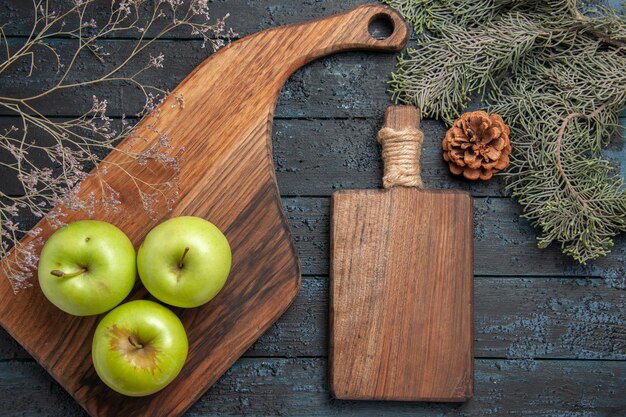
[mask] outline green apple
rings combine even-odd
[[[112,389],[124,395],[138,397],[152,394],[162,389],[175,379],[183,367],[188,351],[188,339],[182,323],[174,313],[160,304],[146,300],[136,300],[124,304],[109,312],[98,325],[94,335],[92,347],[92,357],[95,370],[103,382]]]
[[[228,240],[215,225],[199,217],[183,216],[170,219],[160,224],[149,232],[138,251],[137,264],[140,278],[147,290],[156,298],[165,303],[180,307],[190,308],[199,306],[211,300],[223,287],[230,271],[231,263],[231,250]]]
[[[117,306],[131,292],[136,280],[136,255],[133,245],[129,239],[121,230],[109,223],[93,220],[85,220],[72,223],[56,231],[47,241],[42,249],[38,266],[38,277],[40,286],[45,296],[60,309],[70,314],[81,316],[101,314]]]

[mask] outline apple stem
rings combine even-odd
[[[83,267],[78,270],[78,271],[71,273],[66,273],[62,271],[58,270],[55,270],[51,271],[51,274],[58,277],[63,278],[72,278],[80,275],[86,272],[88,270],[87,269]]]
[[[189,247],[185,247],[184,252],[178,264],[178,268],[181,269],[182,269],[184,265],[183,262],[186,256],[189,251],[190,248]]]
[[[134,335],[132,335],[128,336],[128,338],[129,343],[135,348],[138,349],[142,349],[143,347],[138,338]]]

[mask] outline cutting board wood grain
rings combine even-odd
[[[141,122],[135,134],[147,140],[127,138],[101,164],[108,172],[88,177],[81,185],[79,195],[85,199],[93,192],[97,198],[104,182],[120,192],[122,212],[118,213],[97,206],[93,217],[113,223],[126,232],[137,248],[152,226],[172,216],[193,215],[208,219],[224,231],[232,246],[233,268],[226,286],[212,302],[199,308],[174,310],[180,317],[189,335],[189,357],[179,377],[163,391],[149,397],[129,398],[115,393],[100,382],[91,364],[91,339],[100,317],[79,318],[66,315],[45,299],[37,284],[14,295],[5,276],[0,276],[0,324],[93,416],[179,416],[218,379],[288,307],[296,295],[300,282],[300,268],[277,188],[271,152],[271,127],[276,100],[283,83],[297,68],[319,57],[347,50],[398,51],[406,44],[409,29],[399,15],[390,8],[375,4],[361,6],[347,12],[307,23],[276,28],[246,37],[220,50],[195,69],[159,107],[159,111]],[[146,183],[163,183],[178,178],[179,194],[169,211],[162,198],[151,217],[143,210],[141,198],[122,168]],[[143,152],[164,136],[168,136],[173,155],[184,148],[178,171],[161,164],[130,164],[126,152]],[[392,23],[395,30],[385,39],[376,39],[367,31],[371,21],[382,18]],[[67,222],[86,218],[85,214],[57,206]],[[37,224],[44,239],[54,232],[46,221]],[[130,299],[149,297],[138,283]],[[12,252],[3,262],[15,260]]]
[[[417,401],[464,401],[472,396],[473,386],[473,231],[472,198],[466,192],[430,190],[397,186],[383,190],[347,190],[334,193],[331,200],[330,370],[330,384],[334,397],[341,399]],[[397,131],[419,126],[419,111],[415,107],[393,106],[386,112],[385,125]]]

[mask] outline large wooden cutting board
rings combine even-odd
[[[184,147],[179,174],[180,194],[171,211],[160,203],[153,218],[147,215],[129,177],[113,164],[119,164],[144,182],[161,183],[172,179],[176,173],[159,165],[129,164],[123,152],[114,152],[107,157],[108,173],[104,178],[114,189],[121,190],[122,212],[118,214],[99,208],[92,217],[113,223],[125,231],[137,247],[151,227],[171,216],[194,215],[208,219],[225,232],[233,249],[233,268],[226,286],[213,301],[199,309],[175,309],[188,331],[190,348],[188,359],[179,377],[163,391],[149,397],[129,398],[115,393],[100,382],[92,366],[90,351],[92,335],[100,317],[72,317],[60,311],[45,299],[37,285],[14,295],[6,277],[0,275],[0,324],[93,416],[178,416],[206,391],[286,309],[295,297],[300,283],[300,268],[277,188],[271,154],[271,126],[276,100],[283,82],[299,67],[321,56],[348,50],[398,51],[408,39],[408,27],[395,11],[380,5],[364,5],[345,13],[308,23],[277,28],[252,35],[223,48],[195,69],[160,107],[160,116],[144,120],[138,129],[139,136],[155,140],[161,135],[168,135],[175,152]],[[394,32],[384,40],[374,39],[367,29],[371,21],[382,17],[394,23]],[[97,178],[91,176],[81,185],[80,194],[87,198],[90,192],[98,194],[101,185]],[[118,148],[139,152],[150,143],[126,139]],[[83,219],[86,215],[63,208],[67,222]],[[146,297],[146,291],[138,284],[130,298]],[[53,232],[46,222],[40,222],[43,238]],[[184,108],[177,106],[175,96],[184,98]]]

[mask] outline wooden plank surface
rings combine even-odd
[[[357,402],[330,399],[327,390],[327,361],[322,358],[276,358],[268,359],[246,358],[237,362],[214,387],[188,411],[189,417],[250,416],[286,416],[320,417],[353,416],[366,417],[461,416],[468,417],[516,415],[550,417],[620,417],[626,412],[623,396],[626,370],[621,362],[609,361],[538,361],[533,369],[525,369],[514,362],[503,360],[476,360],[476,391],[474,399],[464,404],[440,403]],[[4,417],[20,417],[26,415],[53,417],[68,417],[83,416],[82,411],[58,385],[51,383],[42,369],[32,362],[16,362],[8,364],[0,362],[0,405]]]
[[[583,266],[561,254],[559,248],[554,245],[546,249],[538,249],[536,242],[536,231],[523,219],[519,218],[521,211],[519,206],[513,201],[507,198],[474,198],[475,274],[485,276],[513,276],[598,277],[604,279],[617,289],[626,289],[626,235],[618,237],[614,248],[608,256]],[[284,196],[282,201],[293,235],[304,275],[328,275],[328,268],[330,199],[325,197],[294,197]],[[33,226],[37,219],[26,215],[21,218],[25,225]]]
[[[370,139],[375,136],[382,122],[382,113],[387,102],[381,103],[380,108],[372,107],[375,117],[359,118],[316,118],[316,95],[312,88],[307,87],[307,94],[311,99],[303,118],[276,118],[273,125],[273,153],[276,176],[280,184],[280,191],[283,196],[329,196],[335,191],[343,189],[381,188],[382,167],[378,145]],[[445,134],[445,127],[435,120],[423,120],[421,126],[425,136],[422,155],[423,179],[427,187],[439,189],[455,189],[468,191],[475,197],[506,197],[505,182],[502,176],[496,176],[493,180],[486,182],[467,181],[451,174],[445,165],[441,163],[441,140]],[[605,153],[617,166],[626,169],[626,156],[623,141],[615,139]],[[20,189],[14,177],[3,177],[2,190],[11,195],[21,195]],[[0,129],[4,130],[18,123],[17,117],[0,117]],[[42,155],[37,160],[41,165],[49,164],[49,160]],[[345,102],[358,101],[358,97],[350,95]],[[277,113],[289,105],[284,103],[278,106]],[[323,80],[326,76],[320,73],[315,76]],[[283,89],[280,97],[290,94]],[[621,119],[625,127],[626,119]]]
[[[536,231],[523,219],[519,217],[522,213],[519,206],[509,198],[474,198],[474,215],[475,275],[491,275],[604,277],[617,288],[626,288],[626,235],[618,237],[612,252],[606,257],[584,266],[563,255],[555,244],[544,250],[538,248],[536,242]],[[291,197],[282,199],[294,234],[304,274],[312,274],[319,275],[328,273],[329,227],[330,203],[329,198],[310,198]]]
[[[318,18],[322,15],[329,15],[346,11],[356,6],[368,2],[363,0],[326,0],[322,2],[303,0],[258,0],[254,1],[244,0],[212,0],[210,4],[210,12],[213,19],[221,18],[230,13],[228,21],[242,37],[274,26],[297,23]],[[10,33],[15,36],[28,36],[31,26],[32,4],[21,0],[5,0],[0,7],[0,15],[12,23]],[[93,14],[98,17],[106,17],[110,7],[110,0],[98,0],[94,2],[95,6]],[[190,39],[189,30],[182,29],[172,34],[166,39]],[[118,37],[138,36],[136,32],[132,33],[114,34]],[[49,3],[54,8],[65,0],[53,0]],[[68,19],[68,27],[73,20]]]
[[[520,216],[519,206],[507,199],[493,197],[504,196],[502,179],[478,184],[452,178],[438,158],[439,141],[446,129],[435,121],[422,121],[426,137],[424,154],[429,161],[423,176],[428,187],[462,189],[482,198],[475,199],[476,215],[475,346],[477,374],[475,399],[463,408],[439,405],[372,403],[363,404],[331,400],[327,390],[325,355],[327,351],[328,196],[337,189],[380,188],[381,167],[376,147],[367,145],[382,122],[382,114],[388,103],[385,80],[394,63],[394,57],[363,53],[351,53],[310,64],[292,76],[281,92],[273,128],[276,175],[306,276],[293,307],[245,354],[250,358],[240,360],[188,414],[192,416],[255,415],[384,416],[462,414],[470,416],[500,415],[510,412],[520,415],[557,416],[621,416],[626,414],[626,382],[625,290],[626,286],[626,238],[618,238],[610,256],[585,267],[577,266],[553,247],[543,251],[536,248],[535,232]],[[82,416],[80,407],[0,328],[0,416]],[[235,29],[243,35],[276,23],[286,23],[348,9],[363,0],[215,0],[210,4],[214,16],[230,11]],[[164,70],[149,77],[173,88],[186,75],[186,71],[207,55],[196,41],[186,40],[187,34],[176,34],[178,41],[161,43],[167,54]],[[0,21],[17,20],[30,3],[20,0],[9,0],[0,4]],[[607,154],[626,169],[623,141],[615,139]],[[90,104],[90,93],[85,102],[74,101],[58,115],[72,115]],[[35,75],[20,85],[29,91],[42,87],[45,76]],[[0,175],[0,189],[6,190],[6,179]],[[25,25],[11,34],[24,34]],[[109,99],[119,101],[116,91]],[[24,222],[35,224],[25,215]],[[0,116],[0,124],[9,118]]]
[[[474,285],[475,310],[474,314],[475,330],[475,357],[511,359],[532,367],[535,359],[555,359],[626,360],[626,313],[623,308],[626,303],[626,292],[616,290],[603,279],[570,278],[488,277],[477,276]],[[294,303],[284,316],[265,333],[245,354],[249,357],[325,357],[328,350],[328,276],[308,276],[303,278],[302,287]],[[0,361],[27,360],[31,357],[0,328]]]
[[[280,97],[277,117],[348,117],[379,116],[388,104],[388,98],[385,93],[387,86],[383,81],[394,67],[394,61],[380,54],[365,55],[351,51],[343,58],[331,57],[320,62],[311,63],[287,82]],[[108,100],[110,107],[110,116],[133,115],[143,108],[144,98],[136,88],[118,82],[58,92],[34,103],[35,107],[42,113],[50,116],[72,114],[90,109],[92,95]],[[126,73],[131,74],[145,67],[150,55],[161,53],[165,56],[163,69],[151,70],[140,77],[143,82],[170,90],[176,87],[187,74],[210,55],[210,51],[202,48],[200,43],[191,41],[158,41],[149,51],[141,54],[126,67]],[[50,62],[51,56],[45,52],[37,56],[32,78],[23,77],[30,71],[30,60],[23,60],[5,74],[3,90],[19,97],[28,97],[40,92],[56,79],[56,68]],[[114,56],[124,57],[135,44],[129,40],[103,41],[102,46]],[[86,56],[83,65],[85,74],[101,74],[112,67],[114,60],[109,60],[104,66],[99,60]],[[53,39],[50,43],[59,50],[62,57],[66,59],[73,50],[71,40]],[[19,45],[23,39],[11,39],[11,45]],[[0,115],[11,114],[4,108],[0,108]]]
[[[373,139],[382,122],[383,105],[376,117],[361,119],[315,119],[313,114],[306,114],[307,119],[276,119],[273,126],[273,151],[275,170],[281,193],[285,196],[329,196],[335,191],[342,189],[361,189],[381,187],[382,167],[377,143]],[[504,181],[500,176],[489,182],[470,182],[450,174],[448,169],[441,161],[441,141],[446,131],[438,121],[424,120],[421,127],[425,135],[423,150],[423,179],[427,187],[441,189],[453,189],[469,191],[474,196],[505,196]],[[3,191],[13,195],[21,194],[16,178],[5,178],[2,187]],[[14,117],[0,117],[0,129],[5,129],[17,124],[18,120]],[[45,166],[50,165],[49,159],[42,155],[36,161]],[[324,79],[325,75],[319,74],[320,79]],[[622,158],[626,163],[626,153]]]

